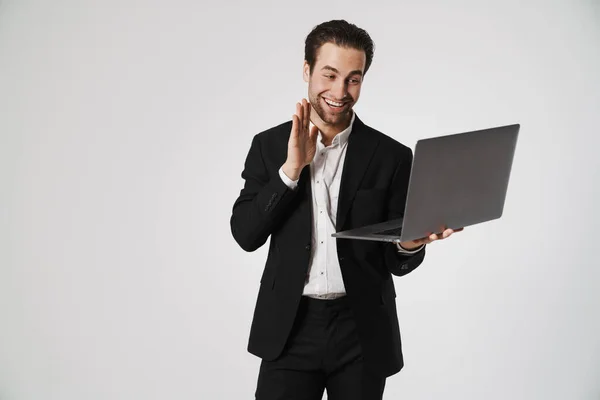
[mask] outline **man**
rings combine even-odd
[[[269,252],[262,278],[250,334],[248,351],[262,358],[256,392],[257,400],[321,399],[326,389],[330,400],[381,399],[386,378],[403,368],[403,362],[392,275],[401,276],[413,271],[424,260],[426,244],[451,236],[451,230],[419,240],[396,244],[370,241],[334,239],[330,235],[335,232],[400,217],[404,210],[413,152],[407,147],[364,124],[353,111],[366,73],[372,61],[374,45],[367,32],[342,19],[318,24],[306,38],[303,76],[308,85],[308,102],[304,99],[296,105],[296,112],[291,121],[262,132],[254,137],[242,173],[245,184],[233,207],[231,226],[233,237],[245,251],[255,251],[270,237]]]

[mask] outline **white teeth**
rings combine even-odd
[[[330,105],[333,106],[338,107],[342,107],[344,103],[339,103],[331,101],[332,100],[325,99],[325,102]]]

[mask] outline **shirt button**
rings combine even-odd
[[[324,272],[320,272],[320,275],[324,275]]]

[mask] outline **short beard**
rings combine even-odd
[[[309,100],[312,108],[319,116],[321,120],[327,124],[335,126],[339,124],[347,121],[352,114],[352,108],[350,107],[342,113],[336,115],[338,116],[333,116],[329,114],[324,110],[320,101],[321,97],[319,96],[315,97],[309,93]]]

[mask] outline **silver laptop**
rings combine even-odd
[[[515,124],[493,128],[418,140],[415,150],[404,212],[405,217],[363,227],[334,233],[332,237],[393,242],[404,242],[425,237],[432,233],[441,233],[447,228],[456,229],[500,218],[503,211],[520,125]]]

